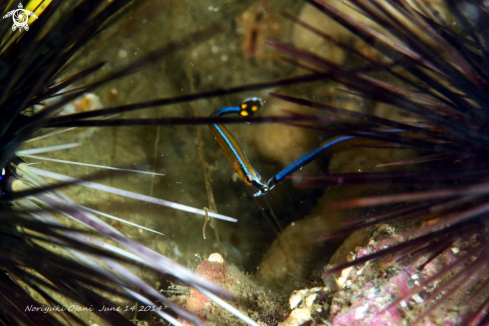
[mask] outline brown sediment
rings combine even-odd
[[[229,291],[237,299],[231,304],[248,316],[259,323],[268,325],[282,320],[284,316],[279,312],[280,302],[283,300],[278,295],[269,291],[255,283],[250,276],[242,272],[235,266],[229,263],[225,263],[221,255],[214,253],[208,259],[199,263],[194,273],[221,286]],[[217,305],[204,295],[192,287],[186,297],[176,296],[170,298],[172,301],[181,303],[184,300],[183,306],[189,311],[196,314],[202,321],[219,325],[247,325],[245,323]],[[180,320],[185,325],[193,325],[183,320]],[[179,285],[178,288],[184,288]],[[223,267],[225,271],[223,274]]]

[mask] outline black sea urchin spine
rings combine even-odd
[[[486,1],[455,2],[447,0],[441,5],[446,12],[442,16],[431,2],[383,1],[351,1],[348,5],[365,18],[376,23],[375,27],[346,14],[342,8],[320,0],[309,0],[308,3],[343,25],[376,51],[379,59],[370,58],[341,42],[337,44],[362,58],[363,66],[359,68],[347,68],[307,51],[280,44],[271,44],[295,59],[296,64],[344,85],[353,94],[403,110],[416,120],[416,124],[397,121],[350,111],[313,100],[278,94],[272,95],[280,99],[373,123],[373,127],[358,129],[372,131],[373,135],[362,135],[349,130],[345,133],[371,139],[367,145],[395,148],[400,145],[421,151],[423,156],[396,162],[378,162],[379,165],[408,165],[433,162],[414,171],[338,174],[309,176],[303,186],[362,185],[374,189],[380,185],[415,187],[417,191],[341,200],[332,205],[337,208],[378,207],[389,205],[396,207],[351,221],[345,230],[323,236],[320,241],[378,224],[402,221],[424,221],[416,229],[402,233],[404,241],[361,257],[346,264],[327,270],[326,275],[382,257],[385,268],[398,261],[422,257],[424,261],[417,265],[411,261],[421,274],[426,266],[456,244],[457,254],[454,262],[423,280],[409,292],[400,297],[382,311],[407,300],[416,293],[421,293],[428,304],[424,311],[410,321],[417,323],[439,311],[449,311],[452,304],[460,304],[464,307],[454,323],[468,325],[484,325],[489,321],[487,291],[487,230],[489,187],[487,176],[489,169],[487,162],[489,137],[487,125],[489,97],[489,77],[487,68],[489,8]],[[292,18],[301,25],[328,40],[334,39],[310,25]],[[387,128],[398,128],[406,131],[397,135],[388,133],[382,134],[374,131]],[[373,76],[380,71],[390,82]],[[446,280],[432,289],[442,279]],[[459,295],[460,301],[452,300]]]

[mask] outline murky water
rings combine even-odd
[[[107,29],[89,50],[88,56],[72,67],[74,72],[104,60],[109,62],[103,69],[83,83],[89,83],[173,42],[177,43],[193,32],[219,22],[228,22],[229,29],[201,42],[194,43],[153,63],[148,63],[146,69],[110,82],[94,90],[103,108],[107,108],[204,91],[275,80],[304,72],[295,70],[292,65],[280,60],[278,51],[263,42],[297,43],[299,37],[291,23],[280,15],[281,9],[298,16],[302,7],[300,2],[291,0],[257,1],[218,1],[214,0],[184,1],[162,1],[150,0],[133,8],[132,12],[113,27]],[[203,170],[204,166],[212,171],[210,181],[218,212],[238,219],[237,223],[216,221],[226,261],[254,274],[276,236],[278,227],[271,213],[276,214],[281,228],[301,219],[312,211],[324,189],[295,189],[288,180],[265,199],[252,197],[254,191],[238,180],[221,149],[204,126],[118,127],[76,129],[26,145],[26,148],[78,142],[81,147],[45,154],[53,158],[155,172],[165,176],[151,176],[128,172],[110,176],[98,182],[114,187],[198,208],[210,207]],[[219,250],[214,231],[208,224],[203,238],[204,217],[77,186],[65,190],[66,194],[79,203],[165,234],[159,235],[104,218],[107,222],[131,238],[168,257],[192,268],[204,258]],[[270,89],[218,97],[182,104],[151,108],[122,114],[116,118],[193,117],[195,109],[199,116],[208,116],[215,108],[239,104],[245,97],[258,96],[266,100],[264,111],[286,104],[272,100],[268,94]],[[279,171],[284,163],[257,150],[261,142],[271,142],[265,126],[238,124],[227,127],[239,142],[257,169],[267,179]],[[333,95],[332,87],[315,84],[282,88],[274,91],[299,95],[306,94],[354,105],[360,110],[373,110],[372,104]],[[99,171],[95,168],[41,161],[35,167],[80,178]],[[361,155],[351,154],[337,160],[332,169],[338,172],[347,172],[357,166],[367,165]],[[322,133],[308,133],[308,142],[311,147],[328,137]],[[325,160],[312,166],[310,173],[323,171],[328,164]],[[331,247],[322,261],[314,263],[319,271],[334,251]],[[288,141],[286,151],[293,152],[303,144]],[[284,140],[277,135],[270,146],[279,147]],[[303,285],[310,280],[310,274],[303,277],[296,282]],[[202,145],[198,143],[197,128],[202,128]],[[204,163],[199,156],[199,145],[203,147]],[[151,280],[156,287],[158,280]]]
[[[94,91],[105,108],[215,89],[273,80],[289,76],[293,70],[291,66],[280,61],[275,51],[262,43],[268,39],[286,43],[290,41],[291,24],[279,15],[281,8],[294,12],[301,6],[292,1],[174,1],[170,2],[148,1],[134,8],[133,12],[120,23],[106,31],[90,50],[88,58],[77,63],[71,73],[103,60],[110,62],[87,83],[143,57],[151,51],[180,40],[193,32],[221,21],[229,23],[230,29],[201,42],[193,44],[154,63],[149,63],[147,69],[110,82]],[[209,207],[203,172],[203,163],[199,158],[196,126],[149,127],[118,127],[77,129],[26,145],[30,147],[79,142],[81,147],[45,154],[54,158],[155,172],[166,175],[154,177],[135,173],[118,174],[99,181],[107,185],[199,208]],[[192,266],[218,248],[213,229],[206,227],[207,240],[203,239],[203,217],[80,187],[72,187],[64,192],[78,202],[101,211],[153,229],[166,235],[160,236],[113,221],[107,221],[124,233],[161,253],[186,265]],[[211,182],[218,212],[239,219],[237,223],[217,221],[219,233],[228,260],[251,271],[258,263],[274,235],[268,221],[260,212],[267,208],[263,199],[255,200],[252,196],[253,191],[236,179],[224,154],[203,124],[202,129],[205,160],[212,170]],[[260,96],[268,100],[268,90],[220,97],[191,103],[146,109],[121,115],[117,118],[191,117],[195,108],[199,116],[207,116],[217,107],[235,105],[248,96]],[[257,126],[243,124],[228,126],[254,163],[266,172],[279,171],[273,162],[265,162],[256,152],[252,138]],[[99,170],[93,168],[43,161],[35,167],[81,178]],[[261,19],[256,18],[262,5],[266,14]],[[252,33],[260,33],[253,41]]]

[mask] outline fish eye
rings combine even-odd
[[[253,98],[248,98],[244,100],[240,106],[241,110],[240,114],[242,115],[240,116],[249,116],[260,109],[263,105],[264,103],[262,99],[258,97],[251,97]]]

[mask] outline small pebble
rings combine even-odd
[[[312,306],[318,295],[319,294],[315,293],[310,295],[306,298],[305,302],[308,307]]]
[[[301,308],[297,308],[292,311],[285,321],[279,323],[278,326],[299,326],[306,322],[307,321],[311,320],[311,316],[310,311],[309,309]]]
[[[224,260],[222,256],[218,253],[214,253],[210,255],[208,259],[209,262],[216,262],[222,264],[224,263]]]

